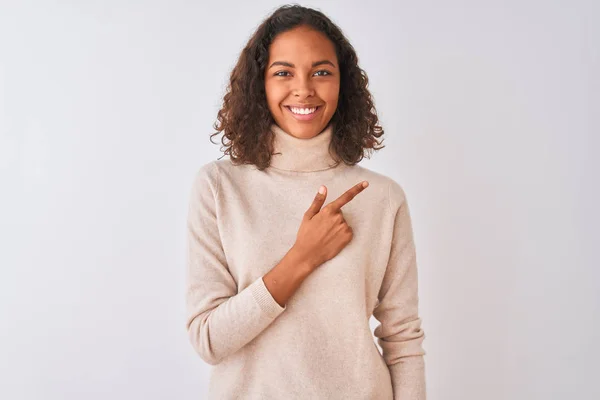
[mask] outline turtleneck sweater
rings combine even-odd
[[[332,124],[310,139],[297,138],[272,124],[274,150],[269,167],[261,171],[252,164],[234,165],[228,158],[209,162],[198,168],[191,186],[187,223],[186,326],[191,344],[202,360],[211,365],[207,399],[292,399],[426,400],[424,333],[418,311],[418,278],[415,245],[406,194],[398,182],[387,176],[360,166],[336,162],[328,150],[334,133]],[[279,263],[294,244],[304,214],[311,204],[320,186],[325,185],[328,191],[324,206],[364,179],[370,185],[342,208],[344,218],[353,230],[353,238],[337,255],[319,266],[305,279],[283,307],[274,300],[262,277]],[[372,333],[369,322],[372,315],[379,323]]]

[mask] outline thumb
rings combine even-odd
[[[323,185],[319,188],[319,192],[316,195],[311,205],[306,212],[304,216],[310,219],[320,211],[323,204],[326,198],[327,194],[327,188]]]

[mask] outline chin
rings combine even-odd
[[[311,138],[318,135],[323,129],[319,128],[320,124],[299,124],[295,122],[297,121],[293,121],[287,125],[290,127],[288,132],[294,136],[302,138]]]

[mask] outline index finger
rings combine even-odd
[[[364,181],[358,184],[357,184],[348,190],[335,200],[331,202],[328,206],[332,208],[337,211],[343,206],[349,202],[357,195],[365,189],[368,185],[368,181]]]

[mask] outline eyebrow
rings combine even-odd
[[[294,64],[284,61],[274,61],[269,67],[269,69],[277,65],[286,66],[291,68],[295,68]],[[317,66],[326,64],[330,65],[335,68],[335,66],[332,61],[326,60],[321,60],[319,61],[313,62],[312,65],[313,68]]]

